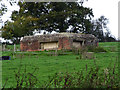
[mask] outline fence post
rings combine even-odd
[[[16,45],[14,43],[14,47],[13,56],[13,60],[15,57]]]
[[[5,44],[3,44],[2,47],[2,51],[5,51]]]
[[[14,44],[14,53],[16,50],[16,44]]]

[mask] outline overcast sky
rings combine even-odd
[[[118,38],[118,3],[120,0],[88,0],[88,2],[86,2],[85,1],[84,6],[89,7],[93,9],[94,18],[98,18],[102,15],[103,15],[110,20],[109,21],[108,27],[112,34],[113,35],[117,38]]]
[[[93,9],[94,19],[96,19],[100,17],[102,15],[103,15],[110,20],[109,21],[108,27],[112,34],[113,35],[117,38],[118,38],[118,3],[120,0],[88,0],[88,2],[85,2],[83,5],[87,7],[89,7]],[[2,19],[4,22],[8,20],[10,20],[10,18],[9,18],[13,10],[19,10],[19,7],[16,5],[10,6],[8,2],[5,2],[6,0],[2,0],[4,1],[8,7],[8,11],[7,13],[3,15]]]

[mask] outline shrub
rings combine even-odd
[[[107,52],[104,48],[100,47],[96,47],[95,49],[94,47],[94,52]]]
[[[111,70],[109,68],[103,69],[101,72],[100,69],[97,65],[96,67],[92,67],[88,72],[86,68],[86,76],[83,72],[84,70],[71,73],[67,72],[63,73],[55,73],[54,76],[49,78],[49,82],[48,80],[44,86],[46,88],[120,88],[120,84],[119,80],[118,76],[119,77],[117,73],[114,72],[115,68],[113,68],[113,72],[111,72]]]
[[[89,52],[107,52],[105,49],[101,47],[97,47],[89,46],[88,49]]]
[[[62,72],[58,73],[55,73],[53,76],[49,77],[49,81],[45,81],[45,82],[42,86],[36,77],[35,75],[34,77],[34,72],[35,72],[37,68],[31,73],[26,71],[26,66],[22,74],[21,69],[20,67],[16,73],[15,71],[16,86],[14,87],[18,89],[27,88],[37,88],[35,87],[39,86],[39,88],[120,88],[119,76],[116,71],[115,66],[116,68],[116,64],[115,63],[113,68],[111,68],[109,67],[104,69],[101,71],[99,67],[95,64],[95,66],[90,68],[90,70],[87,70],[87,63],[86,66],[86,70],[76,71],[71,73],[67,72],[61,73]],[[7,79],[3,87],[3,89],[4,89],[7,83],[6,83],[8,79]],[[112,69],[112,73],[111,71]]]
[[[37,84],[39,84],[40,83],[34,74],[38,68],[35,68],[33,72],[30,72],[26,71],[26,65],[23,72],[22,70],[22,66],[21,64],[18,70],[19,71],[14,71],[15,73],[16,86],[14,86],[14,88],[22,90],[20,89],[25,88],[36,88]],[[7,79],[6,80],[6,81],[4,85],[3,84],[3,89],[4,89],[6,85],[9,78]],[[10,88],[11,88],[11,87],[10,86]]]
[[[78,49],[76,48],[72,48],[72,52],[77,55],[79,55],[83,54],[83,53],[88,51],[88,48],[84,46],[81,46],[83,47]]]

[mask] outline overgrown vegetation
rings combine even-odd
[[[100,43],[100,47],[104,48],[107,52],[102,53],[98,53],[94,52],[94,57],[96,58],[88,59],[80,58],[80,54],[75,54],[74,52],[68,51],[57,51],[57,52],[62,53],[68,53],[66,54],[61,54],[56,56],[52,55],[48,55],[48,53],[53,52],[55,52],[56,51],[43,51],[37,52],[39,51],[33,52],[18,52],[14,53],[14,58],[13,58],[10,60],[6,60],[2,61],[2,77],[3,87],[6,88],[35,88],[59,88],[74,88],[72,87],[81,88],[118,88],[120,87],[118,71],[118,53],[116,49],[116,52],[110,52],[108,48],[112,45],[111,44],[115,47],[118,48],[117,45],[119,43],[114,42],[112,43]],[[3,55],[10,55],[12,58],[13,56],[11,51],[10,51],[7,51],[3,52]],[[83,52],[85,51],[87,50],[83,50]]]
[[[35,68],[33,72],[28,72],[26,69],[26,65],[23,72],[21,69],[22,67],[22,65],[20,66],[19,67],[18,71],[14,71],[14,76],[16,84],[16,85],[13,87],[17,89],[28,88],[36,88],[34,87],[38,84],[36,83],[39,83],[38,78],[37,80],[36,76],[34,76],[35,71],[39,68]],[[8,84],[7,82],[8,80],[8,78],[3,86],[3,90],[6,86],[6,82]],[[14,88],[12,87],[11,87],[9,88]]]
[[[47,81],[45,81],[45,83],[41,85],[40,81],[35,77],[37,76],[34,76],[35,71],[39,68],[35,68],[33,72],[31,73],[26,71],[26,65],[23,72],[21,72],[21,68],[22,66],[19,67],[18,71],[14,73],[14,75],[16,83],[15,87],[16,89],[19,88],[17,89],[28,88],[33,88],[38,87],[37,85],[39,85],[39,89],[40,88],[120,88],[120,86],[118,70],[116,70],[116,64],[115,62],[114,67],[108,67],[104,69],[101,70],[99,66],[95,64],[97,63],[94,60],[94,66],[90,67],[90,69],[89,70],[86,63],[86,67],[82,70],[75,70],[74,68],[74,72],[63,72],[55,73],[53,76],[49,77],[51,76],[47,77],[50,79]],[[3,89],[4,89],[6,84],[5,82]]]
[[[100,47],[96,47],[90,46],[88,47],[88,51],[93,52],[97,52],[95,53],[100,52],[107,52],[104,48],[99,46]]]
[[[76,71],[72,73],[67,72],[63,73],[59,72],[61,73],[55,73],[55,75],[50,78],[48,83],[48,80],[47,83],[45,86],[45,88],[120,88],[120,84],[119,80],[118,76],[119,78],[118,71],[117,73],[115,69],[116,63],[113,68],[112,68],[109,68],[109,67],[102,70],[102,72],[100,72],[100,68],[96,66],[97,67],[91,67],[89,71],[87,71],[87,63],[86,65],[86,74],[84,74],[84,70],[78,71]],[[112,73],[111,70],[111,69],[112,69]]]
[[[20,42],[20,38],[27,35],[32,35],[37,33],[41,33],[42,30],[46,30],[44,32],[45,35],[47,32],[51,33],[52,31],[61,32],[68,32],[79,33],[92,34],[98,38],[100,40],[98,41],[106,42],[104,41],[112,42],[116,41],[115,37],[113,37],[110,31],[107,26],[107,25],[109,21],[105,16],[100,16],[98,19],[94,20],[93,18],[94,14],[92,8],[87,7],[83,6],[84,1],[87,1],[85,0],[79,0],[79,2],[45,2],[37,3],[39,2],[34,3],[22,2],[20,1],[19,3],[15,2],[14,3],[15,4],[16,4],[20,7],[19,11],[13,11],[11,16],[11,20],[15,21],[14,22],[8,21],[7,20],[5,24],[2,28],[2,36],[3,38],[8,40],[12,40],[12,42],[17,44]],[[1,12],[4,12],[6,6],[2,5],[3,7],[3,11]],[[71,27],[71,30],[69,31],[66,29],[70,29],[68,28]],[[1,0],[1,4],[2,4],[4,0]],[[13,4],[10,0],[7,1]],[[36,31],[38,32],[33,32]],[[105,33],[104,31],[105,29]]]

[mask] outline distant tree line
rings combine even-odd
[[[44,30],[49,32],[50,34],[52,31],[59,32],[70,32],[79,33],[92,34],[96,36],[101,42],[110,41],[115,41],[115,39],[111,34],[108,28],[107,29],[108,19],[103,16],[95,20],[93,20],[94,15],[92,9],[87,7],[85,7],[83,6],[84,0],[80,1],[82,2],[37,2],[33,3],[27,2],[19,2],[18,4],[20,7],[19,13],[18,11],[14,11],[12,14],[11,19],[14,21],[12,22],[8,21],[6,22],[4,27],[0,30],[2,30],[2,37],[6,39],[9,39],[13,41],[13,43],[19,43],[21,37],[25,36],[26,35],[33,35],[35,30],[41,32],[41,30]],[[107,31],[104,34],[103,30]],[[71,27],[71,29],[69,30],[67,29]]]

